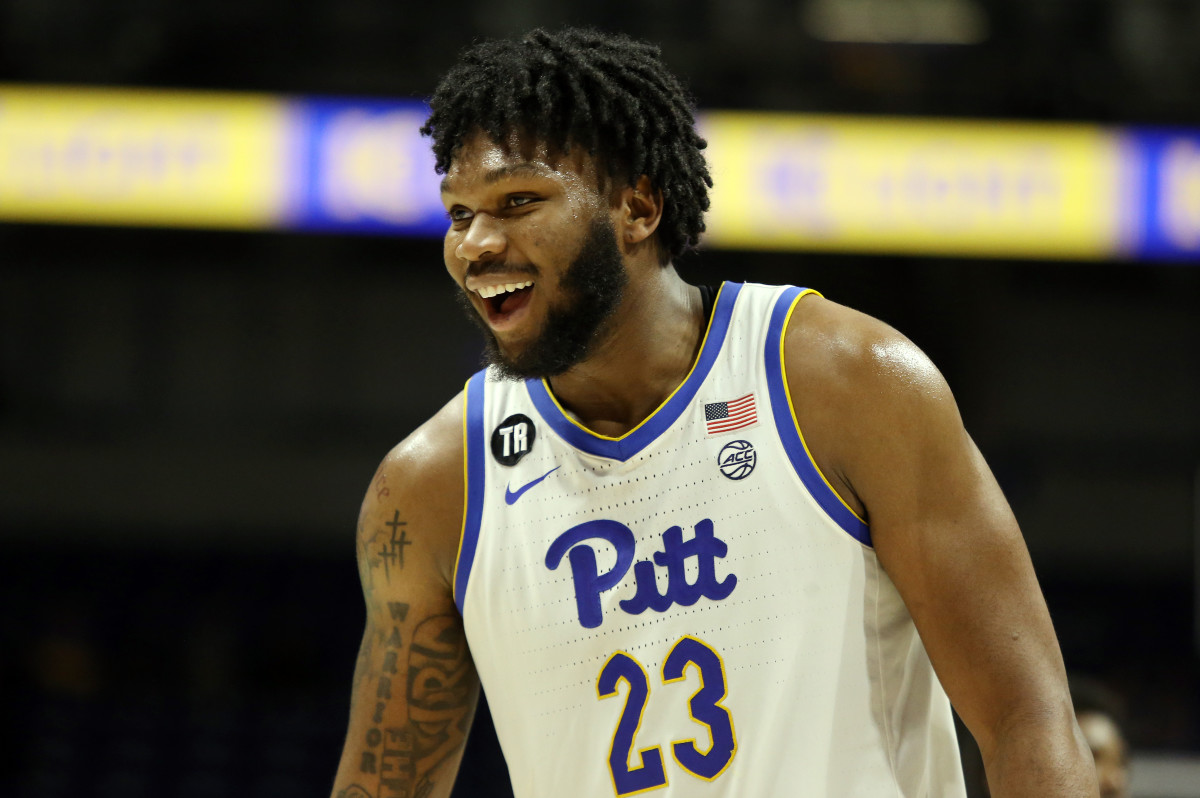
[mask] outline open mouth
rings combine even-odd
[[[488,313],[489,321],[494,323],[506,320],[529,303],[533,281],[525,281],[494,286],[481,287],[476,291],[483,300]]]

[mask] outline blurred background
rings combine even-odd
[[[424,99],[461,48],[476,38],[519,34],[531,27],[586,23],[655,40],[697,97],[717,179],[709,247],[678,264],[688,279],[801,283],[892,323],[941,366],[1021,522],[1072,672],[1094,678],[1117,695],[1133,750],[1133,794],[1149,798],[1200,795],[1200,637],[1196,625],[1200,481],[1200,10],[1194,0],[664,0],[641,3],[463,0],[450,6],[369,0],[0,0],[0,596],[0,714],[8,732],[0,757],[3,796],[327,796],[340,750],[362,617],[353,542],[358,503],[381,456],[457,391],[480,361],[478,334],[461,319],[441,264],[437,199],[421,141],[411,142]],[[506,795],[507,784],[485,721],[479,724],[458,795]]]

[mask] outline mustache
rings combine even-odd
[[[500,273],[508,274],[513,273],[535,277],[540,275],[540,270],[532,264],[514,264],[506,262],[491,262],[487,263],[471,264],[466,271],[465,278],[478,278],[485,277],[491,274]]]

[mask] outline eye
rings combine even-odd
[[[507,197],[507,206],[515,208],[527,206],[535,202],[539,198],[529,195],[511,195]]]
[[[453,223],[469,222],[473,215],[469,210],[461,206],[455,206],[447,211],[447,218]]]

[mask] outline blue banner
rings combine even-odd
[[[1200,132],[1163,129],[1131,129],[1123,136],[1121,159],[1128,194],[1122,201],[1123,234],[1119,254],[1130,257],[1157,260],[1200,260]]]
[[[288,147],[294,159],[283,225],[300,230],[441,236],[446,226],[445,211],[441,203],[429,140],[418,134],[429,110],[422,102],[346,99],[299,99],[290,106],[292,122]]]

